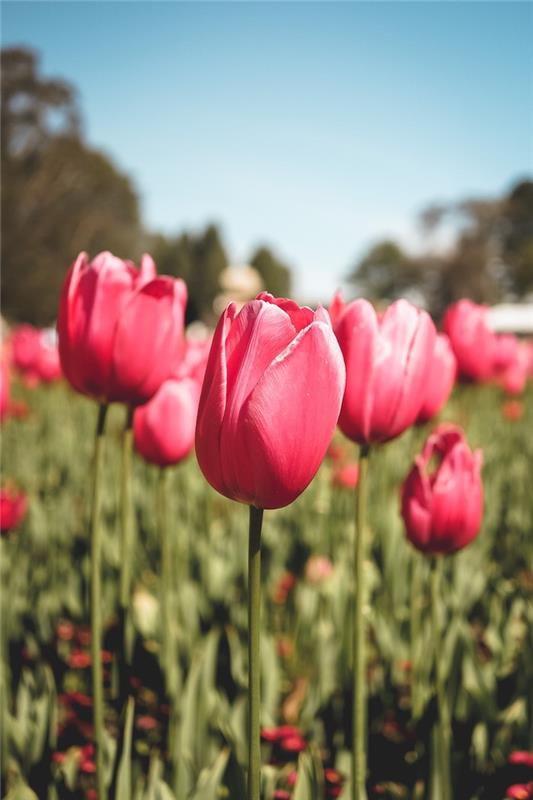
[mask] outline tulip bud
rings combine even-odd
[[[86,252],[80,254],[69,271],[63,287],[58,318],[59,352],[64,373],[74,388],[103,402],[119,401],[134,405],[146,402],[166,379],[182,354],[184,313],[186,301],[186,288],[183,282],[166,276],[156,277],[154,264],[150,256],[143,256],[139,271],[130,262],[119,259],[104,251],[89,262]]]
[[[263,292],[256,300],[247,303],[237,315],[235,304],[230,304],[221,317],[214,335],[201,394],[196,431],[196,453],[202,471],[212,486],[226,497],[261,508],[278,508],[289,504],[306,488],[319,468],[334,433],[345,384],[345,369],[327,312],[320,307],[316,312],[285,299],[277,299]]]
[[[426,385],[428,368],[432,358],[436,334],[434,324],[427,313],[418,309],[405,300],[395,301],[380,318],[370,303],[362,298],[349,303],[338,319],[334,329],[346,363],[346,389],[338,425],[347,437],[361,444],[385,442],[398,436],[416,421],[424,398],[423,392]]]
[[[443,328],[449,339],[457,360],[459,376],[465,380],[480,382],[489,380],[493,375],[495,351],[495,337],[488,323],[488,308],[474,303],[468,300],[461,300],[448,307],[443,319]]]
[[[439,413],[446,403],[454,386],[457,370],[457,362],[448,338],[445,334],[437,334],[433,356],[429,365],[426,388],[424,394],[424,401],[416,422],[424,423],[430,420]]]
[[[402,514],[406,528],[407,537],[416,548],[427,554],[450,554],[468,545],[476,536],[480,528],[483,510],[483,489],[480,474],[482,459],[481,451],[471,452],[460,428],[452,425],[442,424],[430,435],[420,456],[415,459],[415,465],[403,484],[401,498]]]
[[[198,383],[190,377],[179,380],[170,379],[164,382],[154,396],[144,405],[137,407],[134,416],[134,443],[137,450],[147,462],[163,467],[178,463],[188,456],[194,446],[195,427],[200,391]]]

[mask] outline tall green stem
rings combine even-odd
[[[366,627],[364,619],[365,586],[364,563],[366,552],[365,534],[368,478],[369,446],[361,446],[359,460],[359,478],[356,493],[356,523],[354,556],[355,578],[355,603],[353,625],[353,707],[352,730],[352,800],[366,800],[367,745],[366,718],[367,693],[366,688]]]
[[[172,559],[168,525],[168,501],[167,494],[169,470],[161,467],[158,477],[158,500],[160,525],[161,573],[161,595],[160,595],[162,631],[161,646],[162,665],[168,688],[169,666],[169,661],[171,649],[170,613],[171,563]]]
[[[132,427],[133,419],[133,410],[128,408],[126,421],[122,436],[121,494],[121,559],[120,582],[120,607],[126,612],[129,606],[131,577],[131,566],[133,555],[134,533],[132,495],[132,455],[133,433]]]
[[[95,445],[93,492],[91,514],[91,571],[90,594],[91,620],[91,646],[93,711],[96,751],[96,776],[99,800],[105,800],[104,759],[104,709],[101,649],[102,627],[101,592],[101,551],[102,547],[101,524],[102,491],[103,483],[104,433],[107,406],[102,404],[99,408]]]
[[[450,730],[445,689],[445,677],[443,671],[441,632],[441,624],[439,612],[440,604],[440,585],[443,565],[442,558],[434,557],[431,563],[431,609],[434,644],[434,670],[438,712],[438,721],[435,733],[436,737],[437,772],[439,777],[439,800],[450,800]]]
[[[420,631],[420,619],[421,611],[420,592],[421,588],[420,575],[417,553],[413,550],[411,560],[411,583],[410,606],[410,640],[411,662],[411,700],[412,714],[414,719],[418,719],[420,715],[420,694],[418,690],[418,651]]]
[[[248,644],[249,666],[249,684],[248,693],[249,705],[248,728],[248,789],[247,796],[248,800],[259,800],[260,796],[260,646],[260,602],[261,562],[260,546],[263,510],[250,505],[249,530],[248,576],[248,625],[249,633]]]

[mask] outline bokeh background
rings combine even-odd
[[[187,317],[212,320],[222,271],[229,265],[252,264],[272,293],[294,294],[303,302],[327,302],[337,286],[381,300],[406,295],[439,315],[447,303],[462,296],[489,303],[526,298],[533,290],[533,212],[532,3],[444,3],[66,2],[3,2],[2,7],[2,221],[3,315],[9,320],[49,325],[55,318],[60,285],[70,262],[82,248],[93,255],[104,248],[136,260],[145,249],[154,255],[160,271],[185,277],[191,296]]]

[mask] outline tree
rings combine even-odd
[[[533,181],[523,180],[513,188],[503,204],[502,212],[503,232],[503,259],[507,267],[510,286],[511,290],[516,297],[522,297],[533,291]]]
[[[261,246],[255,251],[250,260],[250,265],[255,268],[262,277],[266,290],[275,296],[280,297],[288,297],[291,292],[291,273],[289,268],[275,256],[269,248],[265,246]]]
[[[354,285],[358,291],[374,301],[386,300],[391,301],[400,297],[422,291],[430,275],[423,262],[410,256],[394,241],[387,239],[373,245],[363,257],[355,266],[348,277],[348,282]]]
[[[56,315],[61,285],[68,267],[79,251],[86,250],[92,255],[105,248],[125,257],[138,258],[141,250],[142,234],[137,196],[128,177],[119,173],[107,157],[85,145],[81,137],[78,111],[73,88],[64,81],[43,79],[38,73],[36,55],[24,49],[2,50],[2,187],[3,191],[2,218],[3,311],[11,320],[23,319],[41,325],[52,323]]]
[[[186,232],[174,237],[168,237],[161,234],[152,236],[149,240],[149,247],[160,272],[180,277],[187,282],[189,299],[187,310],[187,322],[199,318],[210,320],[213,314],[213,302],[220,290],[220,275],[228,263],[226,252],[218,228],[213,224],[209,224],[205,230],[196,235]]]
[[[510,192],[499,198],[473,198],[443,206],[430,206],[421,213],[421,221],[425,231],[434,231],[447,221],[455,232],[453,243],[444,251],[429,250],[415,257],[407,253],[395,242],[386,240],[374,245],[355,266],[349,276],[349,281],[371,299],[379,300],[419,294],[420,299],[437,318],[448,304],[463,297],[468,297],[478,302],[493,303],[506,299],[521,299],[533,290],[533,181],[523,180],[511,188]]]

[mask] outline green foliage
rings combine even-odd
[[[473,199],[442,207],[431,206],[420,215],[426,232],[434,232],[444,222],[453,227],[455,240],[445,251],[435,251],[428,247],[421,255],[414,256],[406,252],[395,241],[385,240],[373,245],[352,270],[348,279],[361,294],[375,300],[392,300],[410,293],[423,302],[438,317],[448,304],[463,297],[469,297],[478,302],[494,303],[509,298],[517,299],[526,297],[533,287],[533,180],[523,180],[512,187],[509,193],[498,199]]]
[[[290,269],[275,256],[268,247],[262,246],[255,251],[250,260],[250,265],[256,269],[262,277],[265,288],[265,290],[278,297],[289,297],[291,292],[291,274]]]
[[[87,147],[82,139],[78,122],[79,114],[74,89],[64,81],[44,79],[39,73],[35,53],[22,49],[2,50],[2,141],[1,162],[3,191],[2,222],[3,311],[9,319],[23,319],[38,324],[49,324],[55,319],[61,285],[68,267],[80,250],[88,250],[92,256],[105,248],[132,259],[140,255],[141,235],[138,201],[129,178],[119,172],[105,155]]]
[[[131,796],[137,800],[189,800],[193,797],[243,797],[246,738],[246,583],[247,509],[221,498],[205,483],[193,458],[170,473],[170,491],[173,577],[170,589],[174,674],[170,696],[162,698],[162,677],[151,683],[160,655],[160,560],[156,494],[157,472],[136,458],[133,477],[138,545],[131,555],[134,581],[133,618],[136,652],[153,664],[136,691],[133,719],[113,702],[113,678],[106,686],[106,721],[110,743],[127,717],[124,754],[131,745]],[[17,385],[16,392],[30,403],[33,412],[27,420],[8,420],[3,430],[4,474],[29,492],[29,513],[22,527],[2,541],[3,690],[11,793],[42,790],[43,775],[53,782],[59,799],[85,779],[74,747],[62,763],[50,765],[50,754],[63,746],[56,724],[64,722],[65,710],[57,698],[67,691],[88,692],[88,672],[67,665],[73,645],[55,635],[59,620],[70,619],[78,626],[87,620],[89,478],[97,406],[57,384],[31,392]],[[533,618],[531,579],[533,512],[529,473],[533,455],[530,388],[523,421],[510,423],[501,416],[501,396],[496,388],[458,388],[445,413],[465,427],[471,444],[484,450],[485,515],[481,535],[468,549],[446,560],[443,615],[446,688],[458,738],[454,753],[456,775],[469,771],[471,784],[481,791],[513,749],[531,748],[529,688],[533,680],[531,657]],[[289,508],[265,514],[263,541],[262,678],[262,724],[298,723],[310,744],[298,764],[297,797],[324,797],[323,764],[349,774],[349,674],[351,659],[353,493],[331,487],[331,466],[326,462],[308,490]],[[428,730],[434,715],[432,688],[432,642],[426,560],[406,543],[399,513],[398,488],[428,430],[413,430],[372,454],[370,469],[368,585],[370,733],[373,778],[411,785],[428,780]],[[108,419],[105,461],[103,607],[108,641],[117,605],[119,565],[118,477],[123,409],[112,408]],[[263,743],[263,790],[268,800],[296,766],[295,757],[282,768],[272,764],[272,745]],[[329,579],[315,584],[305,577],[305,563],[311,553],[329,556],[335,569]],[[400,774],[372,757],[394,735],[405,766]],[[420,634],[413,648],[410,638],[413,566],[419,576],[414,608]],[[289,569],[297,581],[284,603],[277,598],[278,581]],[[141,720],[159,715],[160,703],[168,706],[168,721],[143,734]],[[122,755],[121,781],[128,781],[127,756]],[[11,654],[25,653],[22,667],[16,657],[6,662],[7,646]],[[411,708],[416,685],[418,712]],[[354,458],[357,448],[344,442]]]

